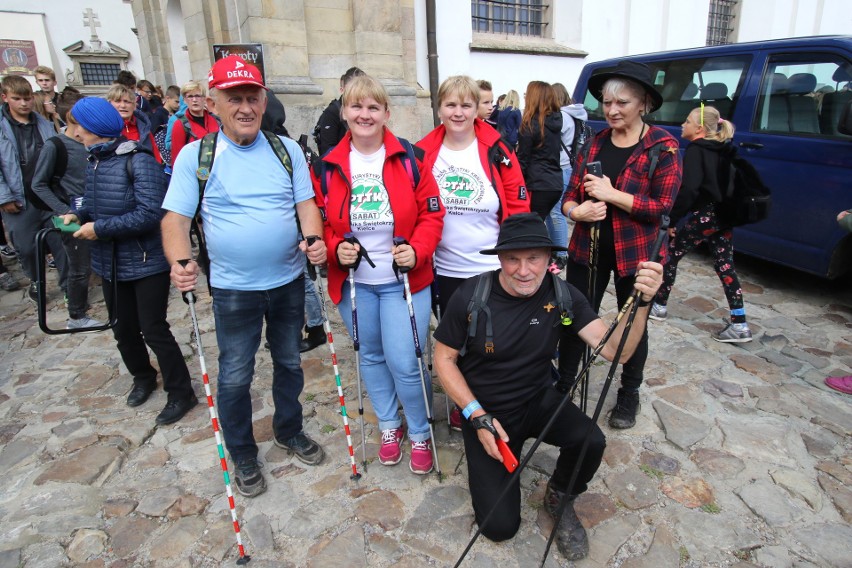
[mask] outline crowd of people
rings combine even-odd
[[[350,335],[359,341],[359,381],[363,378],[380,429],[379,463],[392,467],[408,452],[410,471],[423,476],[438,466],[432,427],[432,379],[425,367],[418,338],[426,338],[435,316],[435,373],[453,406],[447,420],[463,437],[473,509],[483,535],[496,541],[511,538],[520,527],[520,482],[506,467],[502,443],[518,456],[526,439],[539,437],[561,450],[545,494],[545,510],[557,520],[556,543],[563,556],[574,561],[588,555],[588,539],[572,505],[599,468],[606,443],[604,433],[577,405],[569,404],[550,431],[544,426],[576,385],[580,361],[590,349],[622,364],[621,385],[607,423],[614,429],[632,428],[636,421],[648,348],[647,319],[664,321],[679,260],[700,243],[709,242],[732,318],[712,339],[737,344],[752,340],[733,260],[732,230],[718,210],[733,126],[710,105],[692,110],[683,123],[682,138],[690,142],[681,161],[678,140],[646,119],[663,102],[647,66],[628,61],[589,80],[591,94],[600,101],[608,125],[579,149],[575,142],[587,114],[563,85],[534,80],[526,86],[523,109],[514,89],[495,99],[491,82],[458,75],[445,79],[435,96],[440,124],[415,144],[390,132],[391,99],[381,82],[354,66],[340,78],[340,95],[323,111],[314,133],[320,154],[309,163],[304,148],[284,134],[284,110],[254,66],[233,55],[216,61],[207,80],[162,89],[123,70],[103,98],[82,96],[71,88],[57,94],[52,69],[36,69],[37,93],[22,76],[3,77],[0,122],[0,211],[11,245],[1,229],[0,253],[7,261],[17,258],[30,285],[26,295],[37,302],[35,234],[58,218],[79,228],[47,239],[67,302],[69,330],[103,326],[87,314],[90,272],[100,276],[118,350],[132,379],[126,405],[141,406],[156,388],[158,372],[147,352],[154,352],[168,400],[155,421],[162,426],[180,420],[198,403],[186,364],[166,318],[170,283],[181,292],[195,291],[204,271],[212,297],[219,356],[217,409],[239,494],[253,498],[267,489],[252,428],[251,384],[264,326],[272,361],[273,443],[313,467],[324,462],[324,449],[304,431],[301,400],[304,381],[299,354],[324,343],[322,312],[308,266],[327,266],[328,293]],[[597,315],[611,278],[619,307],[632,307],[636,314],[607,326]],[[669,215],[668,241],[659,258],[651,251]],[[20,286],[0,262],[0,287],[11,292]],[[825,384],[852,393],[850,377],[834,377]],[[193,254],[192,230],[199,238],[200,254]],[[850,225],[846,211],[837,220]]]

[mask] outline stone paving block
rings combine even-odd
[[[659,499],[658,483],[652,480],[648,476],[637,469],[632,469],[621,473],[611,474],[605,478],[606,485],[615,498],[629,509],[634,510],[646,508],[656,504]]]
[[[681,449],[686,449],[705,438],[709,432],[711,426],[699,418],[662,401],[654,401],[652,405],[663,425],[667,439]]]
[[[849,550],[847,546],[838,546],[838,543],[847,543],[852,542],[852,528],[849,524],[831,523],[826,523],[798,529],[794,533],[796,540],[800,542],[821,560],[820,565],[833,568],[845,568],[849,566]]]
[[[802,515],[802,510],[793,503],[787,496],[785,492],[768,481],[759,480],[754,483],[743,486],[735,491],[749,508],[758,516],[771,526],[788,526],[799,520]]]
[[[163,533],[153,540],[148,556],[154,561],[177,558],[183,556],[186,550],[199,540],[207,526],[206,520],[195,517],[186,517],[178,520]]]

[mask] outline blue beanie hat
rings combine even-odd
[[[71,111],[73,116],[81,126],[93,134],[103,138],[116,138],[121,135],[124,125],[124,121],[118,111],[105,99],[97,97],[85,97],[76,102]]]

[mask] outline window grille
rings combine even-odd
[[[730,38],[730,34],[734,29],[731,23],[735,17],[734,10],[738,0],[710,0],[709,11],[706,45],[710,46],[719,45],[725,45],[731,43]]]
[[[89,63],[81,62],[80,67],[84,85],[110,85],[116,77],[121,69],[120,64],[98,63]]]
[[[542,4],[542,0],[519,0],[515,1],[501,0],[472,0],[472,27],[474,32],[543,37],[547,24],[545,12],[550,6]]]

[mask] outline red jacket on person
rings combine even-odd
[[[501,223],[510,215],[530,212],[530,196],[525,184],[520,165],[514,152],[504,143],[499,144],[501,137],[497,131],[477,117],[473,125],[482,165],[498,196],[500,204],[499,214]],[[424,168],[431,172],[437,159],[446,131],[444,125],[439,125],[415,145],[425,151]],[[502,160],[503,156],[507,158],[508,164]]]
[[[215,117],[204,109],[204,127],[189,116],[185,116],[186,120],[188,121],[193,138],[188,140],[181,118],[172,128],[170,145],[172,166],[176,160],[179,153],[185,145],[195,140],[203,138],[207,133],[219,132],[219,124]]]
[[[412,189],[412,183],[401,158],[406,152],[399,140],[386,128],[384,132],[384,143],[386,154],[383,169],[383,181],[387,191],[394,220],[394,235],[404,237],[416,252],[416,266],[408,273],[412,294],[430,286],[433,279],[432,257],[442,234],[445,209],[440,199],[438,188],[429,168],[422,162],[417,163],[420,174],[420,181],[416,189]],[[325,223],[324,239],[328,250],[328,280],[329,296],[336,305],[341,301],[343,284],[348,276],[348,269],[340,266],[337,256],[337,249],[343,240],[343,235],[351,231],[350,216],[351,190],[350,149],[351,133],[347,132],[344,138],[322,159],[326,172],[331,172],[327,185],[328,195],[323,195],[318,166],[311,167],[312,179],[318,204],[324,211]]]

